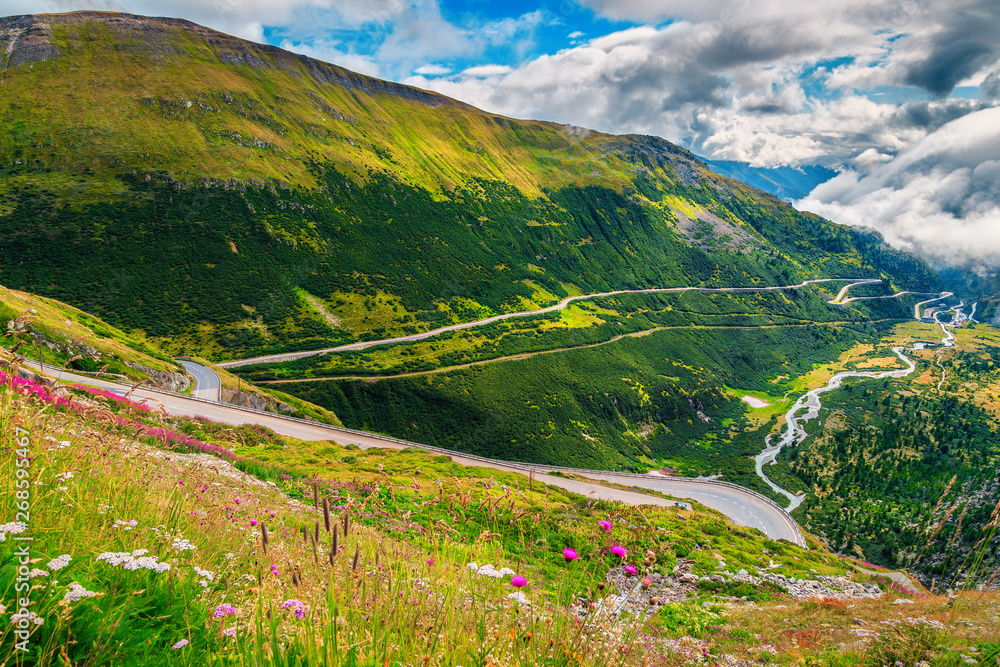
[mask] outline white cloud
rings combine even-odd
[[[414,72],[419,75],[436,76],[448,74],[452,71],[450,68],[434,64],[425,64],[415,69]]]
[[[890,243],[948,265],[995,271],[1000,261],[1000,108],[990,108],[971,113],[949,123],[915,143],[890,161],[874,168],[865,176],[849,171],[818,187],[796,206],[846,224],[870,226],[882,232]]]
[[[462,71],[462,76],[479,78],[494,77],[510,73],[514,69],[509,66],[492,64],[469,67]]]

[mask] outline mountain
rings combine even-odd
[[[557,124],[504,118],[432,93],[367,77],[276,48],[247,42],[184,21],[82,11],[70,14],[10,17],[0,20],[0,52],[3,58],[0,148],[0,250],[4,257],[0,282],[63,299],[172,346],[218,358],[357,339],[373,332],[426,328],[429,320],[460,321],[470,309],[515,310],[536,296],[528,281],[562,297],[570,285],[586,292],[620,287],[728,283],[873,272],[881,246],[859,241],[850,230],[796,211],[758,190],[714,174],[691,153],[654,137],[612,136]],[[381,293],[394,300],[398,320],[344,330],[330,324],[361,312],[363,301]],[[911,287],[932,278],[916,265],[892,278]]]
[[[804,198],[818,185],[827,181],[837,175],[836,171],[817,165],[769,167],[754,167],[745,162],[718,160],[710,160],[702,158],[705,164],[714,172],[749,184],[766,192],[773,194],[785,201],[794,201]]]
[[[691,286],[775,288],[817,278],[882,276],[882,290],[936,291],[940,279],[920,261],[886,246],[879,237],[797,211],[774,196],[713,172],[692,153],[653,136],[614,136],[558,124],[500,117],[440,95],[363,76],[307,57],[238,39],[184,21],[95,12],[0,18],[0,284],[61,299],[175,355],[194,354],[215,361],[388,338],[555,304],[566,297],[617,290]],[[747,417],[741,391],[767,392],[864,340],[874,340],[894,321],[910,317],[913,305],[898,299],[830,305],[842,282],[784,291],[627,295],[575,304],[564,310],[383,349],[322,357],[320,369],[306,361],[267,372],[272,380],[334,375],[357,378],[282,387],[335,412],[346,425],[503,458],[644,469],[659,462],[689,474],[719,474],[769,494],[745,455],[758,447],[757,435],[733,435]]]

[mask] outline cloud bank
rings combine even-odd
[[[980,273],[995,273],[1000,264],[1000,107],[975,112],[948,123],[902,152],[898,156],[863,175],[855,171],[847,171],[815,189],[808,197],[797,203],[797,207],[845,224],[870,226],[880,231],[890,243],[929,258],[939,264],[968,268]]]

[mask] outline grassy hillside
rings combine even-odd
[[[86,12],[0,19],[0,53],[6,52],[0,100],[0,254],[24,259],[0,265],[0,282],[63,299],[161,341],[167,348],[221,358],[370,337],[521,308],[535,296],[528,280],[557,296],[616,287],[797,282],[802,277],[885,273],[903,286],[933,282],[927,270],[907,259],[903,266],[880,242],[792,209],[775,198],[711,172],[691,154],[657,138],[609,136],[550,123],[505,119],[431,93],[376,80],[271,47],[252,44],[181,21]]]
[[[126,333],[87,313],[58,301],[0,286],[0,322],[3,346],[34,360],[80,372],[107,375],[125,381],[143,381],[165,388],[183,391],[190,384],[182,367],[154,346],[141,339]]]
[[[7,366],[0,384],[0,454],[7,469],[26,472],[4,476],[0,505],[1,614],[0,643],[10,665],[214,665],[537,665],[671,665],[701,662],[855,665],[905,663],[962,664],[971,651],[987,665],[999,650],[994,593],[964,592],[956,599],[903,589],[880,574],[870,578],[813,542],[810,550],[771,541],[701,508],[626,507],[574,497],[516,475],[458,466],[445,458],[412,451],[348,450],[329,443],[298,443],[253,426],[235,428],[159,415],[122,399],[94,406],[58,399],[41,386],[12,380]],[[25,576],[31,591],[19,588],[15,552],[27,544],[31,558]]]

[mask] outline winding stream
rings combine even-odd
[[[872,379],[901,378],[910,375],[916,368],[916,362],[906,356],[905,351],[914,351],[924,349],[926,344],[918,341],[911,348],[893,347],[892,351],[907,367],[886,371],[844,371],[831,378],[825,386],[811,390],[799,397],[786,414],[786,428],[776,442],[772,443],[773,433],[766,437],[764,450],[754,457],[756,473],[772,490],[788,499],[789,503],[786,509],[789,513],[803,502],[805,494],[797,496],[780,487],[768,478],[762,469],[765,464],[774,463],[780,451],[787,446],[797,446],[808,436],[803,425],[818,416],[821,408],[820,394],[840,388],[846,378],[867,378]],[[955,337],[947,323],[937,322],[943,334],[940,345],[945,346],[954,346]],[[954,312],[957,318],[961,314],[964,303],[940,312]],[[915,306],[915,318],[920,319],[920,306],[931,301],[925,301]]]

